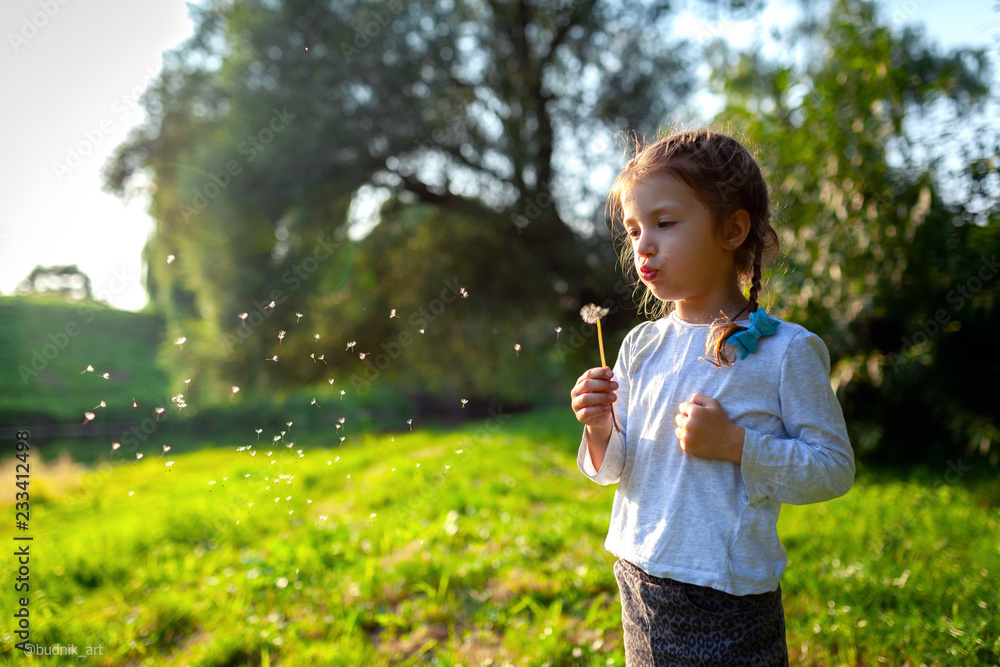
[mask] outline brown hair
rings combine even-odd
[[[634,265],[634,252],[623,225],[623,196],[645,178],[653,174],[666,173],[684,182],[711,211],[720,232],[727,216],[740,210],[746,211],[751,222],[747,237],[735,252],[735,265],[741,288],[749,285],[749,313],[757,311],[762,265],[777,254],[780,239],[770,223],[771,205],[768,190],[758,163],[741,143],[727,135],[708,130],[689,131],[673,131],[651,143],[634,137],[634,152],[612,185],[607,201],[616,241],[620,244],[620,259],[626,271]],[[714,322],[706,343],[707,359],[717,366],[734,362],[724,347],[729,337],[745,329],[724,314]],[[646,288],[639,303],[641,311],[654,316],[656,297]],[[658,315],[663,317],[670,312],[673,303],[661,302]],[[636,275],[635,287],[637,291],[641,283]]]

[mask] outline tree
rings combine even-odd
[[[720,46],[715,50],[716,80],[729,101],[718,122],[730,122],[756,142],[778,204],[778,225],[784,247],[783,261],[769,275],[776,310],[824,335],[834,361],[834,380],[844,403],[856,448],[873,459],[896,462],[980,452],[1000,460],[995,406],[1000,400],[993,378],[1000,369],[987,350],[999,321],[1000,281],[984,278],[999,271],[987,267],[1000,245],[1000,137],[989,113],[982,113],[979,128],[968,127],[977,114],[997,103],[988,87],[990,65],[983,51],[963,49],[941,54],[914,28],[895,33],[880,20],[876,5],[860,0],[838,0],[807,48],[813,55],[802,67],[786,62],[768,62],[754,54],[732,54]],[[807,28],[791,36],[800,45]]]
[[[38,264],[31,272],[16,288],[16,294],[48,294],[55,293],[67,300],[92,300],[93,296],[90,278],[74,264],[70,265],[45,267]]]
[[[275,365],[262,374],[259,361],[273,356],[277,331],[292,331],[302,312],[332,340],[349,330],[373,330],[361,299],[388,304],[397,290],[411,289],[426,301],[445,277],[434,271],[409,271],[404,286],[357,264],[354,237],[348,235],[353,212],[366,201],[384,203],[380,226],[371,236],[372,246],[383,246],[394,225],[436,239],[422,251],[432,268],[437,253],[454,252],[456,276],[475,285],[485,319],[473,327],[492,331],[496,311],[522,325],[574,314],[581,301],[597,300],[615,282],[614,261],[601,210],[604,184],[590,177],[593,162],[615,160],[609,137],[620,128],[653,128],[686,97],[693,86],[691,52],[683,41],[665,46],[671,16],[668,4],[659,2],[471,1],[408,2],[393,0],[323,3],[314,1],[215,3],[196,11],[197,34],[167,60],[165,71],[144,99],[151,120],[120,148],[106,175],[108,187],[119,194],[148,181],[156,231],[146,250],[151,300],[167,316],[172,332],[189,339],[183,350],[168,347],[163,354],[172,368],[204,367],[217,387],[268,382],[271,387],[318,380],[316,364]],[[340,308],[347,279],[353,271],[370,277],[366,292]],[[456,233],[445,239],[430,229],[444,221]],[[754,11],[741,1],[714,5],[740,12]],[[256,310],[261,328],[246,329]],[[254,306],[280,300],[274,309]]]

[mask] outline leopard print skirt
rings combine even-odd
[[[653,576],[621,558],[613,566],[621,594],[626,667],[788,667],[788,658],[780,584],[776,591],[761,594],[738,596],[714,589]]]

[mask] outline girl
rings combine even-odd
[[[854,482],[854,460],[841,409],[829,382],[829,352],[820,338],[798,325],[772,317],[758,306],[762,262],[777,251],[778,237],[770,222],[770,199],[758,164],[737,140],[711,131],[675,132],[637,150],[614,183],[608,198],[616,230],[623,230],[622,265],[633,264],[645,289],[643,309],[659,302],[659,318],[639,325],[625,337],[614,370],[593,367],[580,377],[571,393],[572,409],[585,428],[577,459],[582,473],[599,484],[617,484],[605,548],[618,557],[614,569],[621,596],[626,666],[654,665],[788,665],[779,579],[787,562],[776,528],[781,503],[806,504],[843,496]],[[612,405],[621,430],[613,429]]]

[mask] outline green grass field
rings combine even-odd
[[[118,665],[623,665],[619,606],[611,556],[603,548],[614,488],[595,485],[577,471],[574,458],[580,432],[568,410],[497,419],[450,431],[420,430],[376,437],[349,434],[341,447],[307,449],[294,444],[294,430],[274,444],[266,431],[250,450],[236,451],[254,439],[187,453],[149,451],[141,461],[80,467],[66,460],[31,469],[30,624],[32,644],[101,647],[102,653],[71,664]],[[1000,540],[1000,493],[973,470],[960,476],[943,468],[902,480],[863,473],[849,495],[828,504],[785,508],[779,526],[790,560],[782,586],[793,665],[994,665],[1000,662]],[[14,506],[8,503],[0,536],[8,546],[0,563],[2,609],[17,609],[15,593]],[[12,612],[5,611],[0,663],[24,663],[14,645]],[[13,460],[0,467],[9,491],[14,482]],[[68,658],[35,658],[41,664],[68,664]]]

